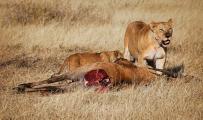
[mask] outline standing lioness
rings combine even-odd
[[[78,53],[71,55],[65,59],[63,64],[62,64],[58,73],[57,73],[53,75],[58,75],[62,73],[63,72],[65,68],[67,68],[66,71],[71,71],[76,69],[77,68],[85,65],[94,63],[99,62],[113,62],[120,58],[124,57],[123,56],[118,50],[114,51],[106,51],[98,53],[89,53],[91,52]]]
[[[128,25],[125,35],[124,42],[124,46],[125,50],[124,54],[124,58],[130,60],[133,58],[138,66],[145,66],[147,62],[147,60],[153,60],[154,64],[155,64],[155,68],[162,69],[163,69],[166,57],[165,49],[169,44],[171,40],[173,30],[172,27],[172,19],[169,19],[168,22],[152,22],[149,24],[143,23],[145,22],[137,21],[133,22]]]

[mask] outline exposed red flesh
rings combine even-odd
[[[86,73],[84,77],[84,79],[85,85],[90,87],[92,86],[96,86],[100,87],[95,91],[102,92],[108,91],[108,90],[107,86],[108,88],[108,86],[111,82],[107,73],[102,69],[98,69],[96,70],[92,70]]]

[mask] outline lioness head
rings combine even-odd
[[[154,34],[155,39],[159,42],[159,44],[163,46],[163,47],[167,47],[169,44],[171,40],[173,31],[172,25],[173,23],[172,19],[170,19],[166,22],[152,22],[150,23],[150,27],[152,31]]]
[[[103,60],[103,61],[108,62],[106,61],[110,62],[113,62],[120,58],[123,58],[123,54],[119,51],[117,50],[115,51],[108,51],[102,52],[101,51],[100,56]]]

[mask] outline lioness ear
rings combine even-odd
[[[153,29],[154,31],[155,26],[156,28],[156,23],[155,22],[151,22],[149,25],[152,31]]]
[[[171,17],[168,21],[168,23],[172,26],[173,25],[173,21]]]

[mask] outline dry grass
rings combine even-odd
[[[0,0],[0,59],[0,63],[5,63],[0,65],[0,119],[96,119],[177,119],[190,120],[192,119],[199,120],[203,118],[203,58],[203,37],[202,33],[203,27],[203,17],[202,13],[203,7],[203,1],[199,0],[194,1],[190,0],[180,1],[170,0],[172,1],[156,0],[138,0],[140,1],[130,0],[123,1],[115,0],[105,0],[101,1],[89,0],[84,1],[82,0],[14,0]],[[97,94],[92,90],[87,90],[80,86],[71,88],[70,92],[58,95],[42,96],[38,93],[34,94],[16,94],[10,89],[20,83],[42,80],[48,77],[55,71],[66,56],[77,52],[111,50],[118,49],[123,51],[123,38],[126,27],[129,22],[136,20],[142,20],[149,23],[151,20],[158,21],[165,21],[172,17],[174,21],[174,38],[169,50],[167,62],[167,67],[184,63],[185,67],[185,73],[195,76],[194,78],[182,78],[172,81],[168,81],[162,77],[148,86],[131,86],[126,89],[118,91],[113,91],[106,94]]]

